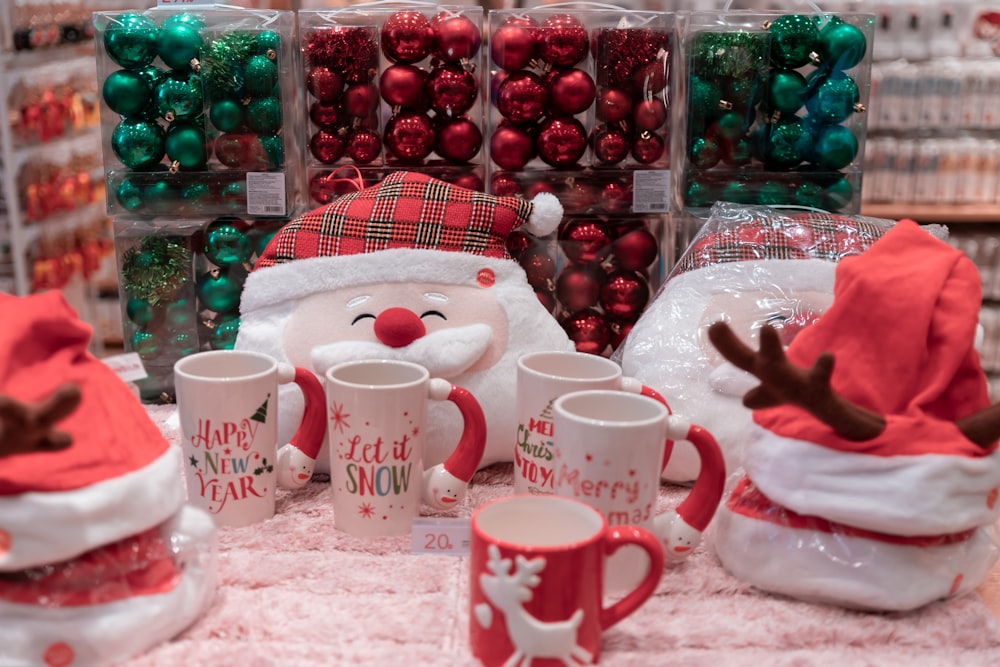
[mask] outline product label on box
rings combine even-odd
[[[247,213],[251,215],[284,215],[286,203],[284,174],[267,172],[248,172],[246,177],[247,195]]]
[[[471,524],[469,518],[423,517],[417,517],[412,524],[412,533],[411,552],[415,554],[428,554],[462,556],[468,555],[471,541]]]
[[[670,170],[638,170],[633,172],[633,197],[632,208],[634,213],[663,213],[669,211],[670,185]]]
[[[115,372],[124,382],[130,382],[148,377],[140,356],[136,353],[132,352],[106,357],[102,361]]]

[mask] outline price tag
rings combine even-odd
[[[461,556],[468,555],[471,539],[471,527],[469,518],[420,517],[414,520],[412,527],[412,537],[411,552],[415,554],[428,554]]]
[[[101,360],[108,366],[125,382],[130,382],[142,379],[148,376],[141,359],[137,353],[132,352],[110,356]]]
[[[633,174],[633,212],[638,213],[665,213],[669,211],[670,193],[670,170],[636,170]]]
[[[281,216],[285,214],[286,203],[285,178],[283,173],[257,172],[248,172],[246,176],[247,194],[247,213],[251,215],[276,215]]]

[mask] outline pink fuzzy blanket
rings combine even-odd
[[[468,646],[468,558],[410,554],[410,537],[361,540],[334,530],[329,485],[315,481],[298,493],[279,492],[277,516],[252,527],[221,529],[218,539],[219,588],[209,611],[181,635],[128,662],[128,666],[246,667],[351,664],[412,667],[474,665]],[[656,594],[638,611],[605,632],[600,664],[610,666],[672,665],[725,667],[826,666],[1000,666],[1000,624],[977,594],[937,603],[907,614],[867,614],[775,597],[755,591],[724,571],[711,550],[711,533],[686,563],[667,568]],[[498,464],[478,473],[458,514],[465,516],[488,500],[511,493],[511,466]],[[178,441],[172,407],[150,407],[149,412],[172,442]],[[677,505],[687,490],[666,485],[661,492],[661,509]]]

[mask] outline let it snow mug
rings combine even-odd
[[[596,663],[600,650],[602,632],[638,609],[655,591],[663,570],[663,551],[659,540],[647,530],[633,526],[608,526],[601,513],[580,501],[549,495],[518,495],[497,500],[478,509],[473,516],[470,561],[470,643],[473,654],[487,667],[521,664],[542,665],[571,665]],[[604,570],[606,557],[624,546],[636,546],[645,551],[653,565],[636,587],[608,607],[604,607]]]
[[[421,501],[443,510],[455,506],[465,495],[467,484],[478,466],[485,448],[485,418],[477,401],[468,391],[439,378],[431,378],[427,369],[415,363],[393,360],[361,360],[338,364],[326,372],[326,385],[331,479],[335,527],[358,537],[370,537],[407,534],[419,512]],[[425,471],[424,458],[428,400],[449,400],[458,407],[464,421],[463,434],[448,460]]]
[[[189,503],[210,513],[219,526],[243,526],[268,519],[275,514],[278,385],[294,381],[302,389],[307,405],[319,405],[323,398],[321,385],[312,373],[277,361],[266,355],[251,351],[219,350],[198,353],[181,358],[174,365],[176,396],[185,462],[184,468]],[[323,428],[321,411],[305,410],[306,417],[293,439],[293,444],[308,432]]]
[[[550,494],[554,492],[554,423],[552,409],[553,401],[563,394],[586,389],[614,389],[644,394],[666,403],[657,392],[633,378],[624,377],[618,363],[604,357],[573,351],[541,351],[520,356],[517,365],[517,389],[516,409],[518,422],[514,452],[514,493]]]

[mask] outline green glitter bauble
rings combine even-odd
[[[196,337],[187,332],[179,332],[169,337],[168,343],[173,352],[175,352],[177,356],[182,357],[192,354],[198,350],[199,344]]]
[[[850,69],[860,63],[864,57],[867,49],[867,41],[865,35],[860,29],[841,20],[830,20],[819,33],[819,54],[823,63],[829,63],[833,69],[840,70]]]
[[[709,31],[697,33],[693,38],[691,45],[691,72],[701,77],[712,79],[723,78],[743,78],[752,72],[759,71],[766,62],[766,37],[763,33],[740,31],[728,31],[720,32]]]
[[[128,70],[118,70],[110,74],[105,80],[102,86],[102,98],[111,110],[127,118],[134,118],[148,115],[148,107],[151,101],[152,93],[149,80],[138,71]]]
[[[752,190],[747,182],[740,180],[735,180],[727,183],[722,192],[721,197],[723,201],[745,204],[752,202],[753,198]]]
[[[245,179],[238,180],[226,183],[222,188],[220,195],[220,199],[224,209],[232,213],[247,213],[247,196],[246,183]]]
[[[757,187],[755,195],[755,203],[761,205],[773,206],[774,205],[787,205],[789,202],[789,194],[787,186],[783,183],[772,181],[765,181]]]
[[[159,29],[151,20],[139,14],[127,13],[110,19],[103,36],[103,42],[106,53],[117,64],[128,69],[139,69],[152,63],[157,54],[156,44]]]
[[[284,164],[284,144],[281,135],[264,135],[259,137],[259,143],[263,148],[269,160],[270,164],[269,169],[281,168]]]
[[[205,100],[201,76],[190,72],[172,72],[165,76],[158,85],[155,92],[157,110],[161,116],[171,121],[178,120],[189,120],[199,117],[204,111]]]
[[[826,187],[826,204],[825,209],[833,211],[838,211],[843,209],[851,203],[854,195],[854,189],[850,182],[847,178],[842,177]]]
[[[214,349],[221,349],[230,350],[234,348],[240,325],[240,321],[239,317],[233,316],[226,316],[219,319],[216,323],[211,335],[210,346]]]
[[[721,89],[722,99],[731,104],[735,110],[744,113],[750,108],[758,104],[764,97],[766,85],[763,79],[759,76],[746,76],[741,78],[724,79]]]
[[[270,52],[276,55],[280,52],[281,42],[280,35],[276,32],[268,30],[257,34],[255,38],[255,53],[262,55],[268,55]]]
[[[841,72],[835,72],[823,80],[806,103],[806,107],[811,115],[827,123],[840,123],[854,113],[855,107],[859,102],[860,98],[858,87],[851,77]]]
[[[123,120],[112,131],[111,146],[114,153],[123,165],[132,169],[141,169],[150,167],[161,161],[164,155],[164,147],[165,133],[158,123],[149,121]]]
[[[282,120],[280,103],[276,97],[265,97],[252,100],[247,108],[247,123],[251,130],[259,134],[273,134],[280,129]]]
[[[799,185],[794,191],[793,198],[796,204],[810,208],[823,209],[825,202],[825,197],[823,188],[816,183],[806,182]]]
[[[807,82],[804,76],[795,70],[776,70],[771,73],[767,90],[767,103],[769,111],[777,111],[785,115],[795,114],[804,105]]]
[[[224,267],[234,264],[242,264],[249,260],[253,250],[250,240],[242,228],[246,225],[239,219],[222,217],[215,220],[209,224],[205,231],[205,241],[204,252],[207,259],[220,267]]]
[[[151,304],[144,299],[136,298],[129,298],[126,304],[126,315],[131,321],[140,326],[150,323],[155,315],[155,310]]]
[[[705,207],[710,206],[715,202],[717,197],[715,189],[708,184],[700,181],[693,181],[688,187],[685,194],[685,201],[688,206],[693,207]]]
[[[159,354],[161,343],[160,338],[155,333],[139,329],[133,333],[131,340],[131,347],[142,359],[147,360]]]
[[[828,125],[821,128],[815,138],[813,148],[815,158],[813,162],[822,167],[834,170],[840,170],[853,162],[859,150],[859,143],[857,138],[850,129],[841,125]]]
[[[170,68],[176,70],[191,70],[193,60],[198,60],[203,46],[203,41],[198,28],[180,21],[164,25],[160,30],[157,41],[157,49],[160,59]]]
[[[213,125],[221,132],[226,133],[235,132],[242,128],[245,122],[244,107],[240,102],[234,99],[222,99],[213,102],[210,108],[209,114],[209,118]]]
[[[751,161],[750,141],[745,137],[741,137],[734,140],[725,142],[722,147],[721,158],[725,164],[733,166],[741,166],[747,164]]]
[[[773,22],[768,29],[771,35],[771,58],[773,63],[782,68],[795,69],[804,65],[810,61],[810,54],[817,51],[818,47],[819,31],[814,18],[806,15],[788,14],[780,17]]]
[[[770,125],[770,130],[765,136],[763,149],[765,161],[771,168],[785,169],[798,165],[810,155],[811,147],[811,136],[797,117],[786,121]]]
[[[702,122],[719,114],[720,110],[719,105],[722,95],[718,87],[713,83],[699,76],[691,76],[689,80],[689,108],[692,118],[692,122]]]
[[[198,212],[207,201],[210,195],[210,189],[207,183],[201,182],[189,183],[181,189],[181,199],[184,205],[189,210]]]
[[[238,310],[243,281],[232,272],[225,269],[214,269],[199,277],[196,287],[199,300],[204,307],[218,313],[231,313]]]
[[[271,94],[278,80],[278,71],[274,62],[264,55],[254,55],[246,63],[244,72],[246,92],[251,95],[258,96]]]
[[[690,152],[690,157],[692,165],[699,169],[709,169],[715,166],[720,160],[720,148],[717,142],[713,139],[703,137],[699,137],[692,142]]]

